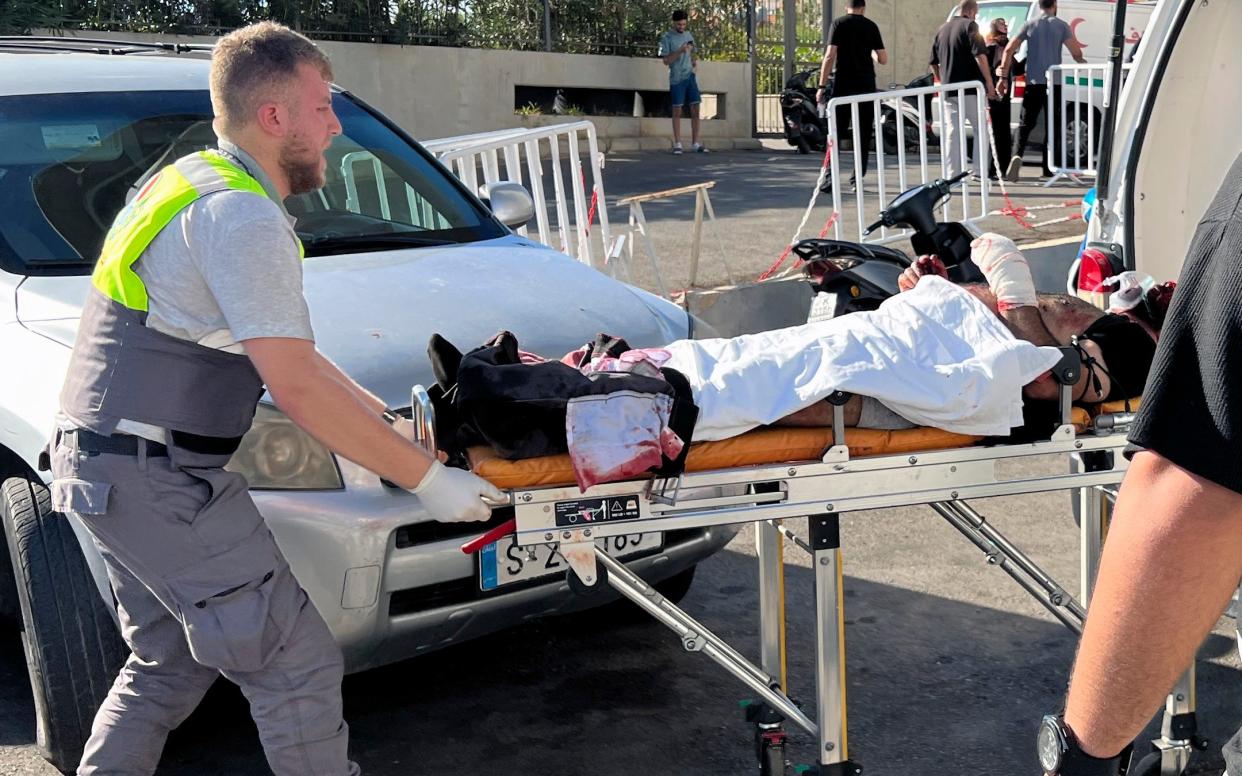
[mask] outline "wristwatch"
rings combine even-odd
[[[1061,716],[1048,715],[1043,718],[1038,732],[1037,749],[1040,764],[1045,776],[1119,776],[1124,775],[1123,766],[1133,746],[1128,746],[1119,754],[1110,758],[1097,758],[1084,753],[1078,743],[1077,738]]]
[[[381,414],[382,418],[390,425],[395,425],[402,417],[390,409],[386,408]]]

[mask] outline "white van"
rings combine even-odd
[[[1101,64],[1108,61],[1115,3],[1104,0],[1059,0],[1057,16],[1069,24],[1089,64]],[[986,35],[992,20],[999,17],[1006,18],[1011,36],[1016,35],[1022,24],[1029,20],[1039,18],[1043,13],[1037,1],[1017,2],[1010,0],[980,0],[977,22],[982,33]],[[1126,11],[1125,57],[1128,58],[1141,38],[1157,2],[1130,2]],[[1018,55],[1020,59],[1025,57],[1024,49]],[[956,6],[949,16],[956,14]]]
[[[1089,88],[1070,91],[1066,97],[1070,102],[1063,111],[1058,110],[1057,124],[1065,122],[1061,137],[1079,139],[1068,144],[1066,163],[1071,167],[1083,169],[1094,154],[1086,154],[1089,137],[1092,148],[1098,148],[1098,128],[1102,119],[1102,107],[1105,103],[1104,77],[1092,77]],[[1059,0],[1057,16],[1069,24],[1088,64],[1102,65],[1108,62],[1115,4],[1106,0]],[[980,0],[977,21],[981,33],[986,36],[992,20],[999,17],[1006,19],[1011,37],[1016,35],[1026,21],[1040,17],[1043,13],[1037,0]],[[1157,4],[1153,1],[1132,2],[1127,5],[1124,61],[1130,61]],[[1015,132],[1020,122],[1025,79],[1021,76],[1015,79],[1010,131]],[[1045,130],[1048,118],[1044,116],[1028,147],[1028,161],[1046,152]],[[933,106],[933,126],[939,127],[938,104]],[[1025,43],[1017,54],[1017,61],[1025,61]],[[958,6],[954,3],[946,19],[957,15]],[[1073,64],[1067,52],[1063,62]],[[1078,158],[1073,158],[1073,149],[1079,149]],[[1075,101],[1083,103],[1076,109],[1071,103]]]
[[[1235,53],[1237,37],[1242,28],[1242,2],[1203,2],[1199,0],[1163,0],[1150,22],[1142,49],[1120,103],[1111,160],[1111,182],[1106,196],[1097,201],[1088,229],[1088,240],[1113,248],[1124,267],[1145,272],[1162,281],[1178,277],[1194,231],[1236,157],[1242,152],[1242,137],[1237,128],[1242,118],[1242,101],[1232,97],[1242,76],[1242,61]]]

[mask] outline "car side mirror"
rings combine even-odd
[[[489,208],[499,221],[510,227],[516,228],[524,225],[534,217],[534,201],[529,192],[519,183],[508,181],[499,181],[483,184],[479,189],[479,197]]]

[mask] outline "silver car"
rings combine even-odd
[[[56,767],[74,768],[96,707],[127,653],[116,629],[110,591],[96,549],[77,522],[51,513],[38,460],[50,430],[92,265],[112,218],[143,179],[179,156],[212,145],[207,62],[202,58],[153,56],[138,46],[123,56],[63,51],[39,53],[0,43],[0,357],[0,508],[7,551],[0,551],[0,613],[21,625],[36,704],[39,749]],[[617,282],[552,249],[517,235],[409,136],[348,92],[334,89],[333,101],[344,129],[330,150],[327,187],[286,201],[306,248],[305,287],[321,351],[394,407],[409,407],[412,384],[433,382],[425,347],[434,332],[467,349],[502,330],[513,331],[527,350],[559,356],[606,332],[626,337],[635,346],[654,346],[687,335],[686,314],[662,298]],[[491,524],[440,524],[426,515],[417,498],[331,453],[297,428],[271,402],[263,404],[231,467],[248,475],[256,501],[295,572],[336,637],[351,671],[378,666],[517,625],[531,618],[580,610],[609,599],[577,597],[569,591],[560,559],[544,547],[518,548],[505,540],[478,556],[464,555],[458,545],[509,516],[497,509]],[[675,600],[686,594],[696,564],[726,544],[734,531],[714,528],[619,538],[608,547]]]

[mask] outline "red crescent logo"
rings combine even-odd
[[[1082,48],[1085,49],[1088,45],[1080,41],[1077,35],[1077,29],[1086,19],[1079,17],[1070,22],[1071,33],[1075,42]]]

